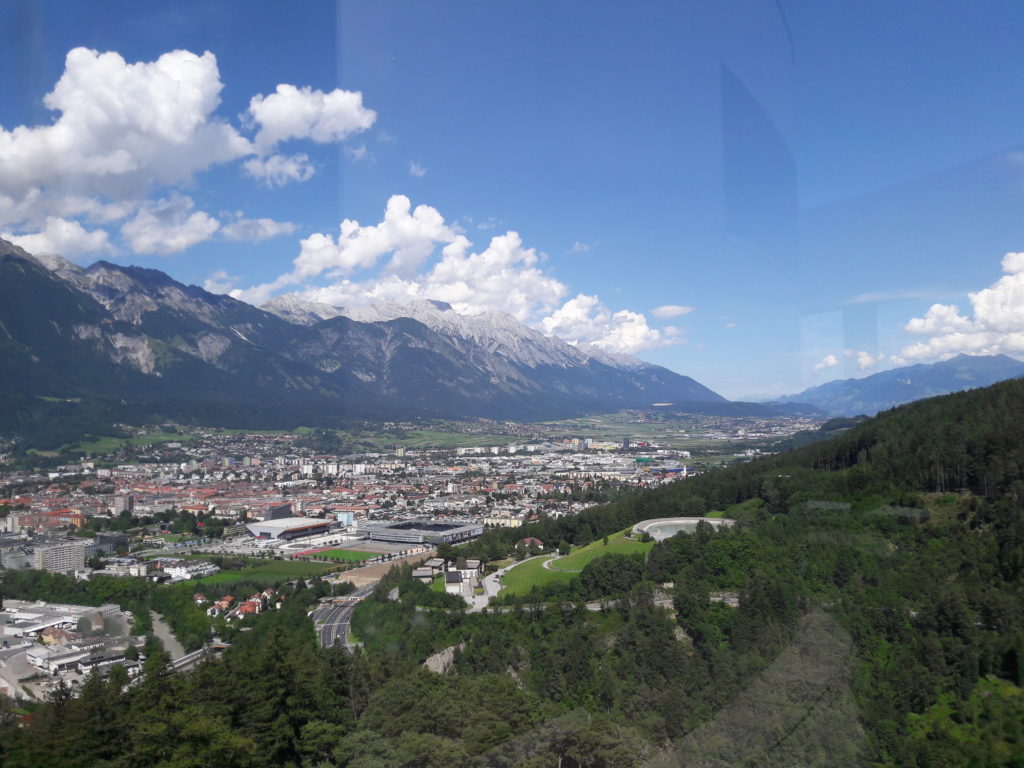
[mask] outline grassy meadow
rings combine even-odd
[[[536,586],[569,581],[577,575],[591,561],[605,554],[632,554],[649,552],[655,543],[635,541],[627,537],[629,529],[610,535],[607,546],[601,539],[582,547],[575,548],[565,557],[543,556],[526,561],[509,570],[502,580],[503,588],[500,595],[526,595]],[[544,567],[545,561],[550,561],[550,568]]]

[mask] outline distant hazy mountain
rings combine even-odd
[[[778,403],[808,403],[838,416],[870,415],[901,404],[928,397],[951,393],[960,390],[987,386],[1002,380],[1024,376],[1024,363],[1004,355],[984,356],[972,356],[961,354],[949,360],[931,364],[919,364],[885,371],[860,379],[835,380],[780,399]]]
[[[785,415],[793,417],[801,417],[824,418],[830,415],[827,411],[808,402],[789,401],[785,402],[775,401],[768,404],[771,408]]]
[[[0,432],[30,428],[55,399],[79,398],[112,419],[164,418],[261,427],[330,424],[353,418],[484,417],[530,420],[671,403],[682,409],[741,412],[749,406],[730,402],[692,379],[627,356],[572,345],[544,335],[499,312],[463,317],[441,301],[347,309],[282,297],[262,309],[176,281],[160,271],[98,262],[84,269],[57,257],[37,258],[0,239],[0,354]],[[65,418],[76,417],[69,406],[60,406]]]

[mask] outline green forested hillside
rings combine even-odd
[[[739,521],[733,529],[703,529],[656,544],[646,558],[615,554],[592,560],[577,577],[485,614],[470,614],[396,570],[356,612],[354,629],[365,650],[356,658],[316,648],[301,592],[284,612],[270,615],[224,656],[189,675],[166,678],[153,672],[144,684],[121,695],[115,683],[90,682],[80,698],[42,706],[24,729],[6,725],[0,743],[4,765],[129,766],[443,766],[822,765],[957,766],[1021,765],[1024,745],[1021,717],[1021,655],[1024,651],[1024,382],[1011,382],[897,408],[827,441],[696,478],[570,517],[487,534],[463,552],[496,559],[527,535],[551,544],[596,542],[645,518],[724,510]],[[421,667],[425,658],[447,648],[450,670],[442,676]]]

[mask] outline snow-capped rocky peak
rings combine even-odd
[[[462,339],[479,346],[490,353],[498,354],[511,361],[531,367],[550,365],[564,367],[585,364],[586,356],[560,339],[548,337],[504,312],[491,311],[474,314],[461,314],[444,301],[416,300],[403,304],[387,302],[364,306],[340,308],[343,314],[353,320],[361,322],[383,322],[405,317],[421,322],[435,332]]]
[[[323,303],[307,301],[301,299],[293,293],[287,293],[274,298],[260,308],[286,321],[297,325],[310,326],[320,321],[337,317],[343,314],[339,308]]]
[[[574,346],[556,337],[549,337],[504,312],[488,311],[475,314],[461,314],[446,302],[435,300],[413,300],[406,303],[390,302],[340,307],[302,300],[294,294],[283,294],[260,307],[293,324],[311,326],[323,320],[343,316],[357,322],[370,323],[388,322],[400,318],[408,318],[418,321],[435,332],[467,341],[491,353],[500,355],[508,360],[533,368],[546,365],[569,367],[587,365],[591,360],[616,369],[633,371],[646,367],[645,363],[629,355],[613,353],[589,344]]]
[[[611,352],[593,344],[585,343],[580,343],[576,345],[578,349],[589,357],[611,367],[626,370],[638,370],[647,367],[649,364],[631,355],[624,353]]]

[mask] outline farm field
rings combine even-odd
[[[126,447],[136,447],[168,442],[191,442],[196,439],[194,435],[158,432],[152,432],[144,435],[136,435],[131,437],[103,436],[87,435],[82,439],[73,443],[66,443],[52,450],[44,450],[30,449],[30,453],[42,456],[53,457],[63,454],[102,456]]]
[[[217,434],[228,435],[250,434],[261,435],[301,435],[306,436],[312,434],[315,430],[310,427],[300,426],[293,429],[270,430],[250,429],[237,429],[217,427],[207,428],[202,428],[201,431],[210,432]]]
[[[626,411],[612,414],[602,414],[542,423],[553,433],[568,436],[584,436],[600,440],[619,442],[624,438],[640,441],[655,442],[672,448],[689,450],[695,453],[717,452],[724,451],[732,458],[731,454],[737,442],[703,435],[708,427],[706,417],[694,417],[688,420],[668,419],[664,421],[639,420],[634,413]]]
[[[173,433],[152,432],[147,434],[130,437],[115,437],[107,436],[97,437],[89,441],[84,440],[75,445],[62,446],[60,451],[69,450],[75,452],[82,452],[94,455],[101,455],[113,452],[122,447],[150,445],[167,442],[191,442],[196,439],[194,435]]]
[[[483,433],[465,433],[434,430],[427,428],[400,432],[388,431],[354,431],[336,430],[335,434],[343,441],[367,450],[385,450],[397,444],[410,449],[434,448],[448,448],[503,445],[507,444],[513,439],[506,435]]]

